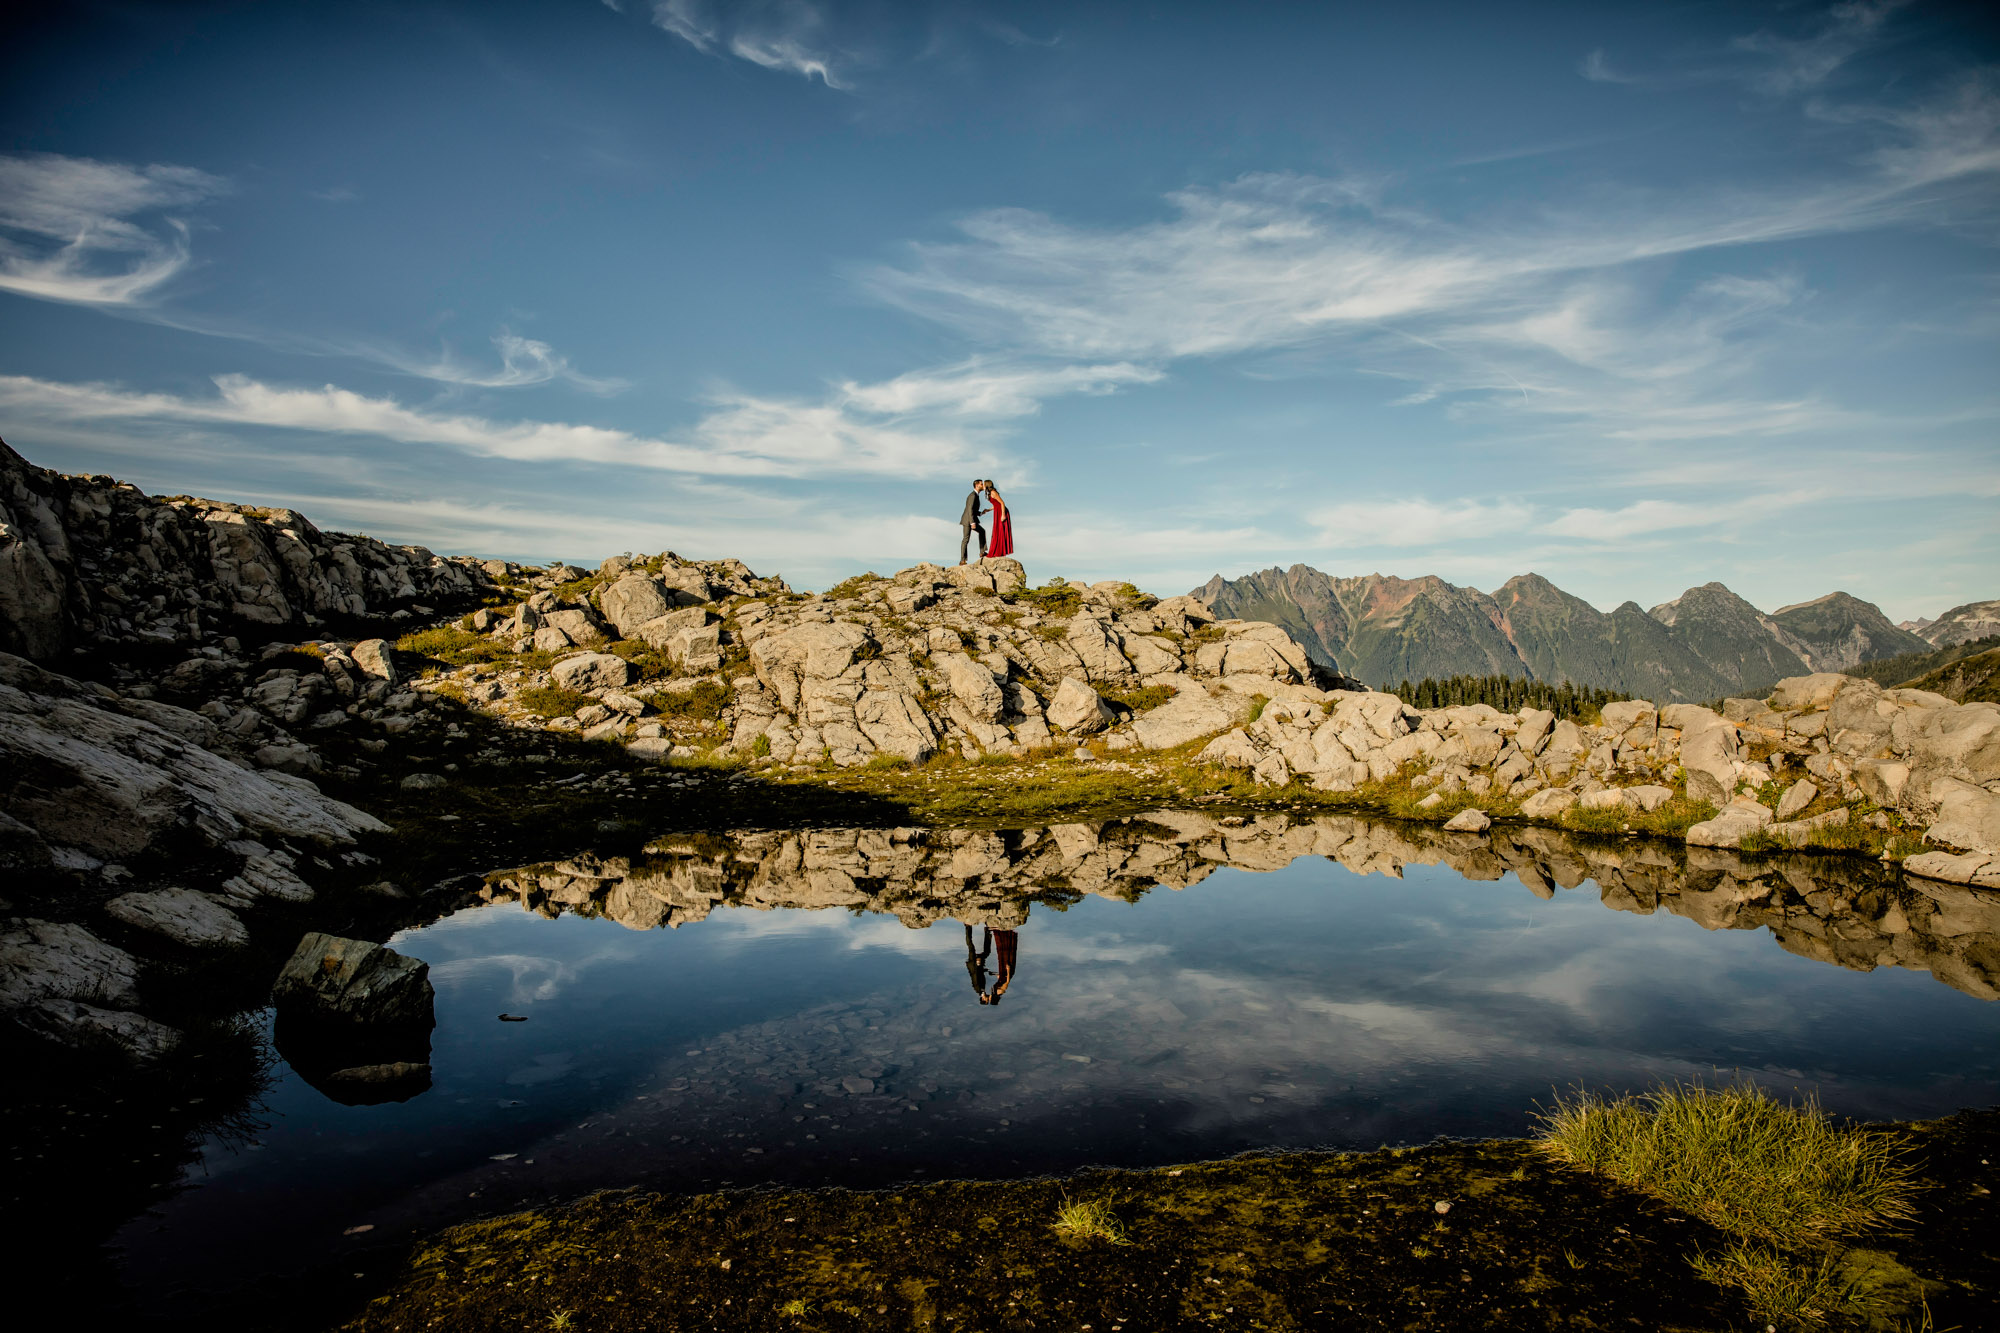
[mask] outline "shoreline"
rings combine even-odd
[[[457,1225],[413,1245],[387,1291],[339,1326],[348,1332],[507,1327],[838,1330],[1268,1328],[1380,1327],[1613,1328],[1639,1317],[1661,1330],[1748,1326],[1741,1295],[1702,1279],[1690,1261],[1723,1248],[1730,1236],[1646,1195],[1553,1161],[1530,1140],[1502,1139],[1354,1152],[1268,1152],[1145,1170],[1086,1168],[1063,1176],[1001,1181],[942,1181],[883,1191],[761,1189],[674,1196],[618,1190]],[[1940,1120],[1864,1128],[1905,1134],[1923,1182],[1916,1221],[1840,1249],[1839,1269],[1877,1309],[1864,1328],[1968,1327],[2000,1297],[2000,1217],[1991,1162],[2000,1155],[2000,1110],[1967,1111]],[[1065,1207],[1080,1204],[1086,1232],[1057,1226]]]

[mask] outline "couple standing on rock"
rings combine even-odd
[[[961,518],[962,535],[959,565],[965,564],[973,533],[980,534],[980,559],[1012,556],[1014,549],[1010,511],[991,479],[976,479],[966,499]],[[985,528],[980,522],[982,497],[989,503],[994,521],[990,543]]]

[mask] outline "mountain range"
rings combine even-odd
[[[1288,629],[1314,659],[1373,685],[1456,675],[1504,675],[1599,687],[1654,700],[1702,701],[1761,693],[1781,678],[1817,671],[1842,671],[1874,659],[1927,650],[1944,640],[1894,624],[1873,604],[1839,591],[1767,614],[1715,581],[1648,610],[1629,600],[1606,613],[1532,572],[1510,579],[1490,594],[1431,576],[1405,579],[1377,574],[1342,579],[1301,564],[1225,580],[1220,574],[1193,592],[1225,616],[1274,622]],[[1971,603],[1921,625],[1959,636],[2000,612],[2000,603]]]

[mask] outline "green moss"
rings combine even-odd
[[[1082,591],[1059,580],[1054,580],[1040,589],[1021,589],[1003,596],[1005,600],[1014,604],[1028,607],[1045,616],[1062,620],[1070,619],[1082,608]]]
[[[658,679],[672,674],[673,667],[660,653],[642,640],[629,639],[618,641],[610,645],[609,652],[633,664],[642,680]]]
[[[394,645],[398,651],[453,666],[497,662],[512,659],[515,655],[504,646],[469,630],[455,625],[434,627],[405,635]]]
[[[664,717],[700,721],[717,721],[735,697],[731,687],[709,680],[704,680],[695,684],[691,689],[655,694],[652,699],[655,708]]]
[[[1175,697],[1175,690],[1166,686],[1151,686],[1127,689],[1102,688],[1097,691],[1103,698],[1121,705],[1135,713],[1141,713],[1165,704]]]
[[[573,715],[577,710],[594,701],[586,693],[551,685],[529,687],[515,695],[515,702],[523,709],[538,716],[550,719]]]
[[[845,580],[828,589],[823,596],[828,600],[841,600],[861,597],[872,585],[883,581],[879,575],[871,571]]]

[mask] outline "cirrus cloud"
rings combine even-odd
[[[225,180],[194,168],[163,164],[137,166],[52,154],[0,155],[0,289],[36,299],[99,306],[139,305],[190,263],[187,222],[164,211],[197,205],[227,191]]]

